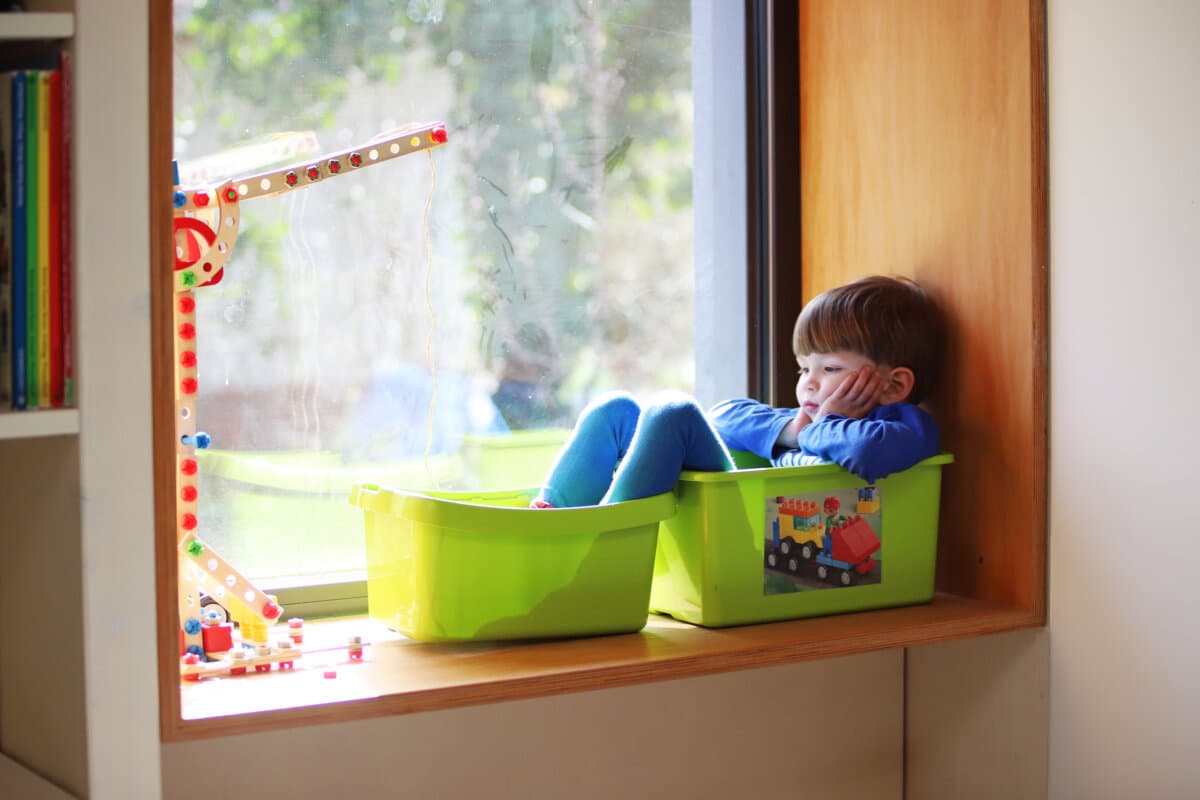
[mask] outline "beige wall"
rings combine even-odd
[[[1196,459],[1200,443],[1195,346],[1200,339],[1200,122],[1200,3],[1189,0],[1120,3],[1089,0],[1051,0],[1049,7],[1052,380],[1050,606],[1051,746],[1050,795],[1054,798],[1200,798],[1200,690],[1195,679],[1200,670],[1195,571],[1200,555],[1195,506]]]
[[[286,788],[262,790],[263,797],[319,798],[350,789],[372,798],[401,790],[413,797],[577,798],[820,798],[824,800],[1035,800],[1045,795],[1046,778],[1047,635],[1039,630],[913,649],[520,702],[230,738],[162,745],[164,797],[174,800],[234,796],[249,775],[266,770],[286,776]]]
[[[892,651],[844,659],[496,705],[217,740],[163,745],[163,769],[167,799],[231,797],[249,774],[272,774],[290,798],[336,797],[352,789],[362,797],[625,798],[820,798],[824,800],[900,800],[903,796],[903,653]]]
[[[81,425],[79,448],[81,512],[79,539],[83,570],[83,633],[87,695],[88,776],[93,798],[137,798],[160,782],[158,769],[155,618],[156,610],[150,427],[149,231],[148,160],[148,18],[145,0],[75,0],[75,146],[76,368]]]
[[[1048,760],[1047,724],[1049,638],[1044,628],[908,650],[905,739],[905,797],[909,800],[1035,800],[1046,796]]]

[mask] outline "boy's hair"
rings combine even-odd
[[[940,373],[945,343],[944,324],[940,311],[930,296],[912,279],[900,277],[870,276],[824,292],[805,305],[795,325],[792,348],[797,356],[838,351],[848,351],[863,354],[875,362],[895,367],[907,367],[914,372],[914,382],[908,401],[916,404],[926,399],[936,384]]]

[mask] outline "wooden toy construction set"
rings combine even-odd
[[[197,429],[196,404],[200,373],[197,357],[196,289],[219,283],[238,236],[240,203],[296,190],[399,157],[436,148],[448,141],[445,126],[437,122],[391,132],[357,147],[312,160],[211,185],[176,188],[174,195],[174,295],[173,299],[176,483],[181,675],[184,680],[241,675],[293,668],[303,652],[303,622],[295,618],[287,623],[286,633],[270,644],[270,629],[282,620],[283,608],[204,542],[200,534],[197,450],[209,447],[211,438]],[[350,661],[362,660],[362,638],[352,637],[345,648]]]

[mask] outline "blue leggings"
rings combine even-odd
[[[733,461],[717,433],[696,401],[684,394],[674,392],[659,394],[643,409],[629,393],[617,392],[603,395],[592,402],[581,414],[569,439],[547,477],[539,498],[559,508],[605,504],[647,497],[669,491],[673,488],[682,470],[725,471],[734,469]]]

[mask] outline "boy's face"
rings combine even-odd
[[[887,387],[892,376],[892,369],[885,365],[879,365],[864,355],[848,351],[837,351],[829,353],[816,353],[796,356],[800,372],[796,387],[797,400],[802,410],[811,419],[817,419],[819,410],[828,398],[847,380],[853,381],[863,367],[874,369],[879,375],[881,387]],[[868,404],[867,411],[880,404],[881,398],[877,397]]]

